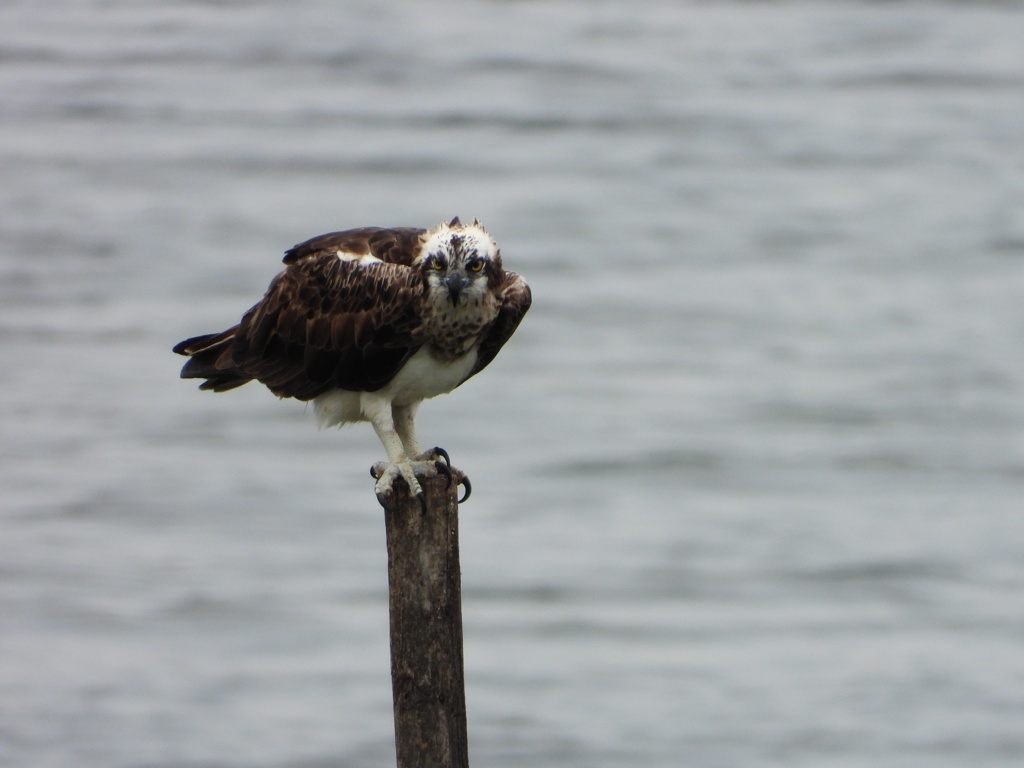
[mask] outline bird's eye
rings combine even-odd
[[[480,259],[475,259],[470,261],[467,265],[468,270],[474,273],[479,273],[483,268],[484,262]]]
[[[443,270],[445,265],[443,259],[435,256],[430,259],[429,265],[433,270],[438,271]]]

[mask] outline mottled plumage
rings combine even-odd
[[[290,248],[284,257],[285,269],[273,279],[263,299],[244,314],[239,324],[223,332],[186,339],[173,350],[190,358],[181,371],[182,378],[204,378],[201,390],[226,391],[256,379],[278,396],[313,402],[322,425],[370,420],[387,451],[389,466],[382,469],[377,492],[387,492],[397,474],[405,478],[412,492],[419,493],[413,462],[432,461],[445,453],[419,452],[413,420],[419,401],[450,391],[488,365],[515,330],[531,303],[530,289],[519,275],[504,270],[496,243],[478,222],[463,226],[457,218],[432,229],[367,227],[320,235]]]

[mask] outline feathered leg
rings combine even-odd
[[[458,485],[464,485],[466,490],[459,503],[467,500],[471,492],[471,484],[465,473],[451,465],[449,455],[443,448],[437,447],[421,452],[416,436],[415,423],[415,416],[420,403],[404,406],[394,405],[392,409],[393,420],[396,431],[404,447],[407,456],[411,456],[414,463],[425,462],[432,462],[437,471],[447,476],[449,480],[449,484],[454,481]]]
[[[392,413],[394,425],[407,455],[418,459],[427,457],[421,457],[421,453],[416,435],[415,424],[415,416],[420,403],[415,404],[404,406],[392,405]]]
[[[401,477],[405,482],[411,495],[419,498],[425,510],[425,495],[416,476],[417,472],[425,476],[431,476],[438,473],[434,462],[422,460],[417,456],[410,457],[396,424],[391,402],[387,399],[373,393],[363,393],[361,399],[361,408],[366,417],[371,423],[386,452],[388,458],[387,462],[379,462],[372,467],[371,473],[377,480],[375,491],[379,498],[386,496],[393,492],[396,478]],[[407,429],[412,417],[403,416],[400,420],[403,430]]]

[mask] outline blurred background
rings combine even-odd
[[[492,367],[452,395],[424,405],[419,426],[424,443],[444,445],[475,486],[461,516],[467,694],[472,764],[585,768],[703,766],[1020,766],[1024,756],[1024,6],[1016,2],[364,1],[7,0],[0,16],[0,766],[304,768],[393,765],[384,523],[367,470],[383,451],[366,425],[320,432],[303,403],[279,401],[257,385],[215,396],[179,379],[175,341],[228,327],[261,296],[288,246],[322,232],[370,224],[428,226],[453,216],[482,219],[534,292],[534,308]]]

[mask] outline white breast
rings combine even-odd
[[[410,405],[451,391],[463,381],[472,369],[476,359],[476,348],[465,355],[450,362],[440,360],[428,352],[425,347],[415,353],[389,384],[374,394],[399,405]],[[321,427],[325,427],[368,420],[364,408],[364,393],[339,389],[333,389],[313,399],[314,410]]]
[[[382,391],[394,403],[401,405],[411,404],[450,392],[468,376],[476,360],[476,348],[471,349],[468,353],[451,361],[440,360],[428,351],[424,345],[411,357],[394,378]]]

